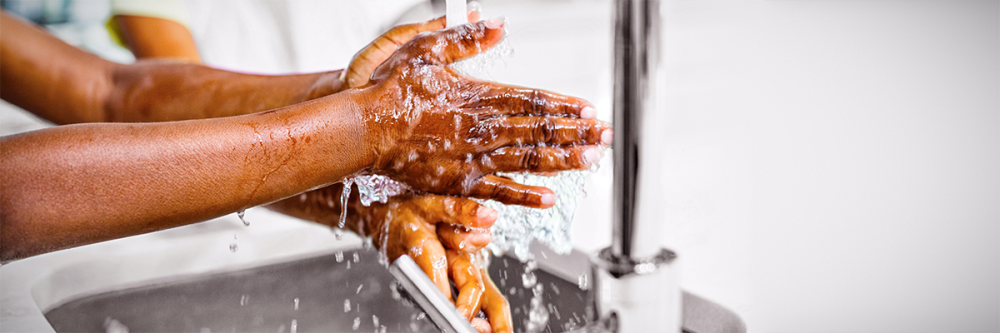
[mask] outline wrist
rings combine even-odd
[[[345,70],[337,70],[318,74],[315,82],[309,91],[304,101],[312,100],[334,94],[344,90],[342,74]]]

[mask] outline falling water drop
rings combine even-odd
[[[294,301],[294,310],[298,311],[297,310],[299,309],[299,302],[300,302],[299,298],[295,298]]]
[[[238,216],[245,226],[250,226],[250,222],[249,221],[245,219],[245,210],[239,210],[237,213]]]
[[[237,251],[238,251],[238,245],[235,243],[231,243],[229,246],[230,251],[234,253]]]

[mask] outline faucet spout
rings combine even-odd
[[[658,0],[615,0],[614,60],[614,113],[615,139],[613,143],[614,180],[613,185],[613,236],[611,245],[592,258],[594,273],[596,304],[602,327],[615,332],[681,332],[681,295],[676,276],[676,269],[671,266],[676,256],[670,251],[660,247],[655,225],[659,222],[638,213],[641,204],[650,204],[639,200],[643,174],[641,154],[642,127],[656,107],[655,75],[660,56],[660,9]]]
[[[613,143],[614,180],[613,233],[611,253],[622,257],[645,256],[654,254],[658,248],[654,237],[637,237],[637,208],[641,171],[640,141],[644,116],[655,111],[653,83],[659,59],[660,29],[659,0],[618,0],[615,4],[614,61],[614,110],[613,123],[615,127],[616,138]]]

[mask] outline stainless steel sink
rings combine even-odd
[[[57,332],[104,331],[106,321],[113,318],[131,331],[190,332],[349,332],[353,331],[370,332],[433,332],[438,330],[421,311],[400,295],[388,270],[378,263],[375,250],[355,249],[247,269],[182,278],[172,281],[108,292],[71,300],[46,311],[45,317]],[[567,273],[541,263],[535,273],[539,284],[544,286],[543,302],[550,314],[546,332],[559,332],[583,326],[593,319],[593,299],[588,290],[580,289],[577,279],[568,279]],[[526,266],[515,258],[499,257],[491,261],[490,274],[509,299],[516,331],[523,331],[532,293],[522,285],[521,276]],[[742,322],[730,311],[692,295],[684,294],[685,332],[743,332]],[[571,265],[586,265],[587,256],[576,253],[549,261]]]

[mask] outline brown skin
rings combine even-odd
[[[361,206],[356,197],[351,201],[347,228],[359,234],[372,236],[379,248],[385,248],[389,260],[393,261],[403,254],[411,256],[446,296],[451,297],[448,277],[449,267],[434,266],[434,262],[446,260],[445,249],[456,249],[474,252],[487,245],[492,237],[487,229],[496,220],[496,212],[471,200],[430,194],[414,195],[391,198],[388,204],[375,203],[370,207]],[[444,29],[445,21],[444,17],[424,23],[399,26],[382,35],[357,54],[343,72],[341,88],[355,88],[367,86],[372,72],[401,46],[419,33]],[[129,47],[139,58],[180,57],[184,50],[194,50],[194,43],[186,29],[177,31],[157,26],[172,22],[160,20],[144,20],[140,17],[118,16],[124,31],[134,37],[151,32],[158,32],[141,38],[128,38]],[[335,184],[267,205],[270,209],[303,219],[335,227],[341,214],[340,199],[343,184]],[[476,279],[464,278],[464,283],[477,282],[479,287],[469,285],[462,297],[456,298],[456,307],[471,313],[469,309],[483,309],[494,324],[478,318],[472,320],[479,331],[510,332],[512,318],[505,298],[497,292],[500,298],[484,304],[468,304],[468,300],[479,300],[483,290],[493,284],[487,275]],[[469,21],[478,21],[478,13],[470,12]],[[132,43],[138,40],[154,40],[159,43]],[[190,59],[199,60],[196,53]],[[162,36],[172,32],[175,36]]]
[[[123,41],[137,59],[156,58],[169,58],[192,63],[201,63],[200,58],[195,44],[189,30],[181,24],[170,20],[145,16],[125,15],[115,15],[112,21],[119,26]]]

